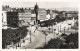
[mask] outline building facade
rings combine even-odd
[[[18,12],[7,12],[7,25],[11,27],[18,27],[18,20],[19,22],[18,16]]]
[[[29,9],[25,10],[24,12],[18,12],[19,22],[20,22],[19,26],[28,26],[28,22],[31,22],[31,10],[27,10]]]
[[[5,5],[7,6],[2,6],[2,11],[7,11],[7,12],[11,10],[11,6],[10,8],[9,5]]]
[[[71,17],[77,18],[78,16],[78,12],[72,11],[74,12],[70,11],[72,12],[67,12],[66,14],[68,18]]]
[[[55,12],[54,11],[52,17],[53,15],[53,19],[59,14]]]
[[[60,18],[65,17],[66,17],[66,11],[61,11],[57,13],[59,14],[58,15]]]
[[[31,21],[33,24],[34,26],[36,23],[36,14],[31,14]]]
[[[6,15],[7,12],[6,11],[2,11],[2,26],[7,26],[7,13]]]
[[[38,14],[38,20],[45,20],[46,18],[46,13],[47,15],[46,9],[39,9]]]

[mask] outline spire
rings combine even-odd
[[[39,8],[36,1],[36,5],[34,7],[35,12],[38,11]]]
[[[34,8],[34,12],[36,15],[36,24],[38,20],[38,12],[39,8],[37,4],[37,2]]]

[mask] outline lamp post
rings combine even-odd
[[[45,35],[45,46],[46,44],[46,33]]]
[[[53,26],[52,25],[52,30],[53,30]],[[53,32],[53,31],[52,31],[52,32]]]
[[[59,26],[58,28],[58,35],[59,33]]]
[[[57,38],[59,34],[59,26],[58,28],[58,31]]]
[[[45,37],[45,47],[46,45],[46,37],[47,35],[44,31]]]
[[[29,22],[30,28],[29,27],[30,37],[30,44],[31,42],[31,26]]]
[[[65,33],[65,28],[67,27],[64,27],[64,35]]]
[[[7,49],[7,44],[5,44],[5,48]],[[7,40],[6,41],[7,43]]]
[[[21,39],[21,31],[20,33],[20,41]],[[21,46],[21,40],[20,42],[20,48]]]
[[[31,30],[30,32],[30,44],[31,42]]]
[[[30,26],[31,28],[30,22],[27,23],[30,25],[29,28],[30,40],[30,44],[31,42],[31,30]]]
[[[21,47],[21,42],[21,41],[20,42],[20,43],[17,44],[19,45],[16,45],[16,50],[17,48],[17,47]],[[21,33],[20,31],[20,35],[19,39],[20,41],[21,39]]]
[[[61,31],[61,24],[60,26],[60,33]]]
[[[69,32],[69,28],[68,26],[68,30]]]
[[[55,37],[55,30],[57,29],[54,29],[54,39]]]
[[[51,22],[49,18],[49,35],[50,33],[50,22]]]

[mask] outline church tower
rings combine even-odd
[[[37,2],[34,8],[34,12],[36,15],[36,23],[38,23],[38,14],[39,8],[37,4]]]

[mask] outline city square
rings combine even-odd
[[[53,9],[47,8],[48,9],[44,8],[41,8],[39,3],[39,5],[38,6],[38,2],[35,2],[33,7],[25,7],[21,6],[20,8],[16,7],[14,7],[14,8],[8,5],[2,5],[2,48],[5,49],[78,49],[78,29],[79,31],[78,25],[79,27],[78,22],[78,10],[68,10],[70,9],[66,10],[65,9],[61,10],[56,9],[58,8]],[[43,4],[45,5],[48,3],[46,2]],[[49,4],[48,6],[50,6]]]

